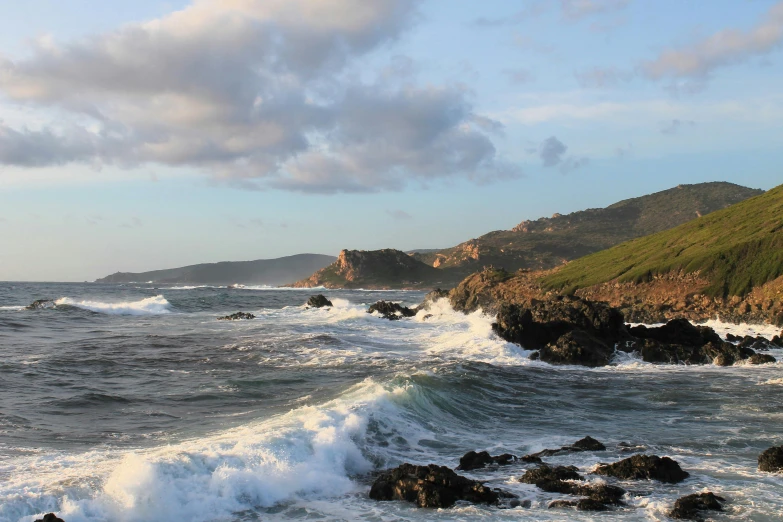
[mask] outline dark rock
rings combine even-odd
[[[524,462],[531,463],[543,463],[542,459],[539,456],[535,455],[526,455],[521,457],[518,459]]]
[[[651,328],[642,325],[630,328],[629,333],[635,337],[645,339],[653,339],[661,343],[667,344],[693,346],[699,347],[709,342],[718,343],[722,342],[720,336],[708,327],[692,325],[687,319],[673,319],[661,327]]]
[[[433,314],[425,314],[422,318],[423,321],[426,321],[433,317]]]
[[[438,288],[431,291],[425,295],[423,302],[419,305],[418,309],[423,310],[430,310],[431,304],[441,299],[448,299],[449,295],[449,291]]]
[[[555,343],[548,344],[539,350],[539,359],[550,364],[559,364],[582,365],[590,367],[604,366],[608,364],[614,350],[612,345],[599,339],[586,331],[578,330],[573,330],[559,337]]]
[[[588,436],[580,440],[569,446],[564,446],[558,449],[546,449],[531,455],[527,455],[522,459],[531,458],[537,458],[540,462],[540,457],[551,456],[573,452],[590,451],[602,451],[607,450],[605,446],[594,438]]]
[[[327,307],[332,307],[333,305],[331,301],[327,299],[324,295],[320,294],[310,297],[306,303],[308,307],[318,308]]]
[[[630,480],[651,479],[668,483],[677,483],[686,479],[690,474],[682,470],[677,462],[668,457],[660,457],[653,455],[635,455],[612,464],[600,464],[595,473],[599,475],[611,476],[624,480]]]
[[[754,337],[746,335],[739,343],[738,346],[741,348],[748,348],[754,350],[767,350],[771,347],[771,342],[767,339],[761,336]]]
[[[383,301],[379,301],[370,306],[367,312],[369,313],[378,312],[385,318],[391,320],[397,320],[403,317],[412,317],[416,315],[417,311],[413,309],[403,306],[397,303]]]
[[[606,511],[609,509],[607,505],[598,501],[591,499],[582,499],[574,501],[562,500],[557,500],[550,503],[548,509],[570,507],[575,507],[579,511]]]
[[[34,522],[63,522],[65,521],[59,518],[53,513],[49,513],[49,514],[44,515],[42,519],[38,519]]]
[[[528,470],[525,473],[519,480],[520,482],[537,485],[566,480],[583,480],[583,477],[578,473],[578,469],[574,466],[559,466],[551,467],[545,464],[536,468]]]
[[[783,347],[783,338],[780,337],[782,336],[776,335],[771,339],[770,343],[775,346],[779,347]]]
[[[765,472],[783,472],[783,446],[778,446],[769,448],[759,455],[758,460],[758,470]]]
[[[725,502],[725,499],[710,492],[707,493],[693,494],[682,497],[676,501],[672,510],[669,514],[670,518],[692,520],[701,520],[700,511],[712,510],[715,511],[722,511],[722,506],[720,502]]]
[[[219,317],[218,320],[246,320],[253,319],[256,317],[250,313],[240,312],[235,313],[224,317]]]
[[[452,506],[458,501],[462,500],[474,503],[495,504],[501,497],[500,493],[485,486],[481,483],[461,476],[457,474],[449,468],[432,464],[425,466],[418,466],[410,464],[403,464],[398,467],[381,473],[372,485],[369,496],[373,499],[382,501],[393,500],[403,500],[416,503],[418,507],[441,508],[447,508]]]
[[[478,452],[470,451],[460,458],[460,465],[455,469],[466,471],[483,468],[489,465],[494,464],[502,466],[511,464],[517,460],[516,456],[509,454],[504,454],[497,456],[491,456],[488,452],[484,451]]]
[[[46,309],[52,309],[56,308],[55,301],[50,299],[39,299],[41,300],[36,300],[25,308],[29,310]]]
[[[726,340],[729,342],[738,342],[742,340],[742,337],[728,333],[726,336]]]
[[[755,354],[748,358],[747,363],[755,365],[761,364],[776,363],[776,358],[768,354]]]

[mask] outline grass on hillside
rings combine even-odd
[[[546,288],[568,292],[617,279],[621,282],[647,282],[655,275],[682,270],[689,273],[698,271],[711,282],[704,293],[714,296],[744,295],[754,288],[783,275],[783,184],[763,194],[666,231],[632,240],[617,246],[573,261],[554,274],[542,280]]]

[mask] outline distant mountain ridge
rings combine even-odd
[[[455,283],[458,279],[450,273],[424,264],[404,252],[393,249],[384,249],[374,251],[342,250],[335,262],[313,274],[309,277],[293,283],[291,287],[306,288],[323,286],[327,288],[360,288],[375,289],[398,288],[418,288]]]
[[[513,271],[521,268],[541,270],[558,267],[571,260],[606,249],[628,240],[669,229],[696,218],[764,193],[763,191],[725,182],[712,182],[689,185],[682,185],[659,192],[618,202],[605,208],[589,209],[565,215],[555,214],[551,218],[523,221],[510,230],[494,231],[451,248],[429,252],[419,251],[412,254],[414,258],[436,268],[449,268],[465,276],[490,265]]]
[[[335,261],[336,257],[318,254],[298,254],[279,258],[249,261],[208,263],[175,268],[136,273],[118,272],[95,281],[99,283],[117,283],[142,282],[216,285],[245,284],[277,286],[303,278]]]

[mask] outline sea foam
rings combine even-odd
[[[71,306],[99,313],[114,315],[151,315],[166,314],[171,312],[171,308],[170,304],[162,294],[136,301],[109,303],[87,300],[78,300],[67,297],[60,298],[54,302],[58,306]]]

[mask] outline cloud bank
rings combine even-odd
[[[372,191],[401,188],[410,182],[457,176],[483,182],[519,174],[517,168],[500,160],[490,136],[493,122],[473,113],[469,92],[458,86],[415,85],[408,73],[389,76],[403,60],[398,59],[374,80],[360,80],[357,71],[366,55],[390,45],[417,21],[417,0],[195,0],[191,6],[158,19],[66,43],[40,38],[28,57],[16,60],[0,56],[0,91],[10,101],[38,108],[45,114],[65,114],[38,129],[11,128],[0,123],[0,164],[37,167],[74,163],[113,164],[125,167],[152,164],[201,169],[217,178],[248,188],[276,188],[312,192]]]

